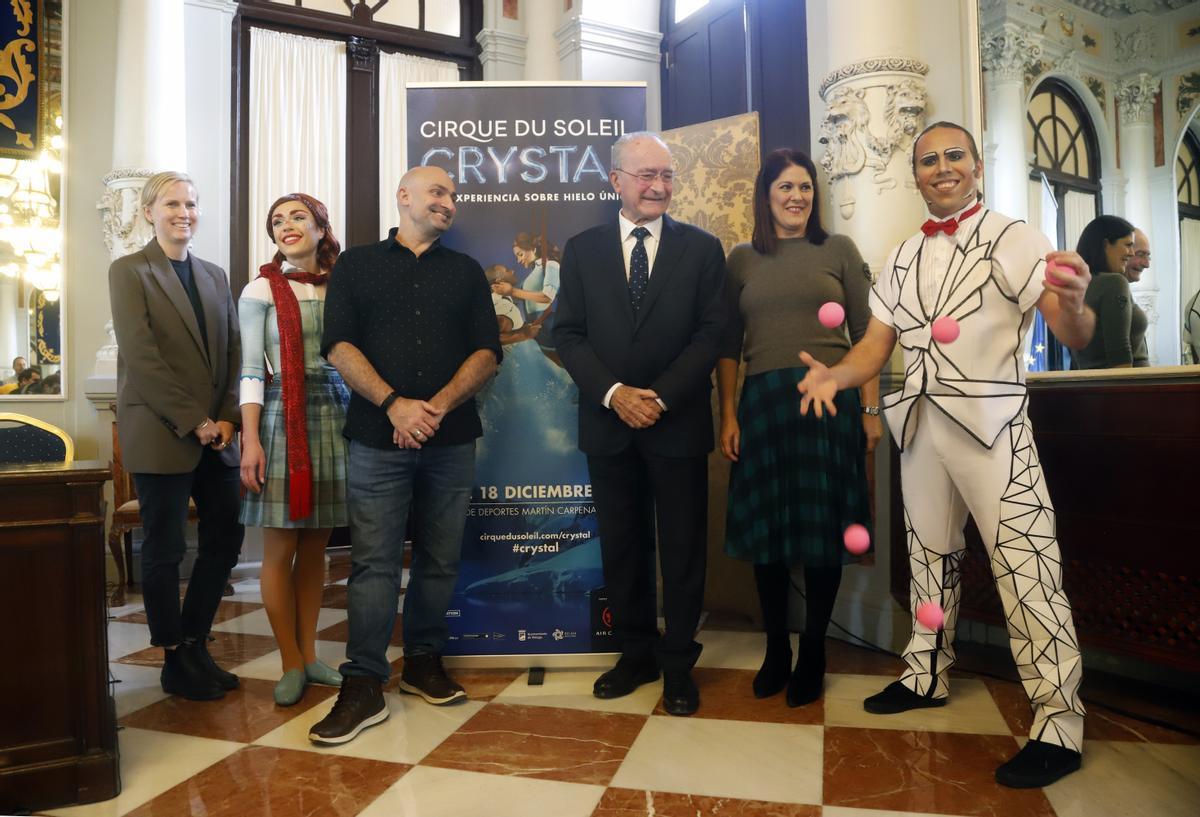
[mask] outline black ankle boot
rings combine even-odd
[[[231,691],[238,688],[240,682],[236,675],[222,669],[215,661],[208,650],[208,637],[204,636],[195,640],[185,639],[194,649],[194,653],[209,676],[224,690]]]
[[[754,696],[760,699],[770,697],[783,690],[787,683],[791,666],[792,654],[789,635],[785,634],[781,637],[769,635],[763,664],[754,679],[752,685]]]
[[[216,700],[225,697],[225,691],[209,673],[199,657],[195,644],[183,643],[174,649],[165,650],[165,660],[160,677],[161,687],[165,692],[191,700],[203,701]]]
[[[824,639],[817,640],[801,636],[797,663],[787,683],[786,703],[789,707],[796,708],[818,700],[822,696],[825,670],[825,658]]]

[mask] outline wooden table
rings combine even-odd
[[[110,799],[120,791],[115,709],[108,682],[105,589],[103,485],[111,476],[106,462],[81,462],[0,466],[0,608],[3,630],[0,677],[0,813],[51,808]]]

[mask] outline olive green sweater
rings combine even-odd
[[[1144,311],[1134,303],[1127,278],[1117,273],[1100,273],[1092,279],[1085,294],[1085,304],[1096,313],[1096,328],[1092,339],[1085,348],[1074,354],[1079,369],[1092,369],[1149,365],[1145,334],[1149,323]]]

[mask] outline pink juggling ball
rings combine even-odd
[[[818,313],[818,318],[821,324],[826,328],[833,329],[841,326],[845,318],[845,313],[844,309],[840,304],[831,301],[822,305]]]
[[[931,328],[931,336],[938,344],[948,344],[953,342],[959,337],[960,329],[958,321],[951,317],[947,316],[943,316],[934,321]]]
[[[843,539],[846,550],[852,554],[856,555],[860,555],[866,552],[870,546],[870,535],[867,529],[862,525],[856,523],[849,526],[845,529]]]
[[[941,606],[934,602],[925,602],[918,605],[916,612],[916,618],[919,623],[930,630],[938,631],[943,628],[945,615]]]

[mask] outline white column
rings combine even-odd
[[[1028,190],[1029,158],[1026,152],[1025,124],[1026,118],[1024,76],[1026,66],[1040,54],[1041,50],[1018,26],[1006,24],[999,31],[983,37],[982,52],[988,128],[984,136],[982,148],[988,157],[985,167],[985,195],[988,206],[1010,216],[1024,220],[1028,217]]]
[[[1159,92],[1160,79],[1144,72],[1118,83],[1116,91],[1120,131],[1120,154],[1121,168],[1129,182],[1125,195],[1124,217],[1137,227],[1146,229],[1153,224],[1149,182],[1154,169],[1153,109],[1154,101]],[[1159,362],[1158,324],[1160,315],[1158,306],[1159,292],[1154,266],[1142,273],[1141,280],[1132,286],[1135,301],[1146,313],[1149,322],[1146,337],[1151,364]]]
[[[503,14],[503,0],[485,0],[483,11],[484,15],[483,26],[476,40],[481,48],[480,57],[484,81],[519,81],[525,79],[527,44],[523,21],[506,18]],[[542,9],[529,9],[530,4],[525,3],[526,16],[536,13]]]
[[[647,0],[630,7],[604,0],[583,0],[579,14],[568,18],[553,34],[556,42],[560,79],[567,80],[623,81],[644,81],[647,85],[647,129],[654,130],[661,129],[661,61],[660,48],[661,34],[658,30],[658,1]],[[528,29],[530,35],[529,50],[535,49],[533,31]]]
[[[899,0],[885,5],[865,0],[840,0],[827,6],[826,36],[832,69],[820,83],[820,96],[826,107],[814,151],[828,178],[826,198],[830,202],[826,227],[851,236],[874,271],[878,272],[891,249],[915,230],[925,216],[912,179],[910,156],[912,140],[924,126],[927,101],[926,80],[928,66],[916,56],[922,51],[917,24],[923,13],[919,0]]]

